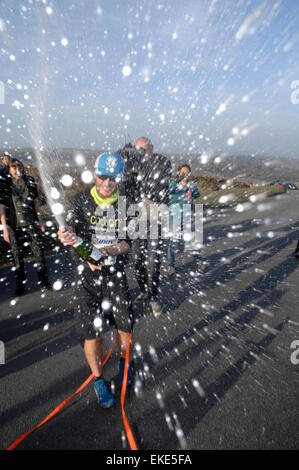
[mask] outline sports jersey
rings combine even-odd
[[[124,239],[130,244],[130,240],[127,240],[126,233],[124,229],[129,221],[128,217],[123,220],[124,214],[119,214],[119,198],[114,203],[99,206],[94,198],[90,189],[86,189],[74,196],[70,202],[67,220],[67,224],[71,226],[76,235],[92,243],[96,246],[100,248],[111,246]],[[113,275],[118,272],[121,274],[124,270],[124,266],[128,263],[128,255],[121,255],[113,257],[109,256],[103,258],[103,266],[101,270],[92,271],[84,260],[80,261],[80,257],[76,254],[75,250],[72,250],[76,264],[80,264],[85,267],[79,275],[85,287],[93,293],[97,288],[98,282],[100,277]]]

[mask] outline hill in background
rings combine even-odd
[[[187,161],[190,163],[193,173],[223,178],[231,178],[241,180],[267,182],[278,179],[285,182],[290,181],[299,181],[299,159],[282,158],[267,156],[256,156],[254,157],[241,155],[239,156],[226,156],[220,155],[209,157],[205,155],[197,155],[186,157],[178,155],[175,160],[180,163]]]
[[[174,174],[178,166],[183,163],[189,163],[195,176],[200,175],[214,177],[214,178],[237,179],[241,181],[247,180],[265,182],[265,183],[276,179],[283,181],[299,181],[299,159],[282,158],[269,156],[265,156],[223,155],[216,155],[210,156],[206,154],[190,155],[173,155],[168,155],[173,165]],[[80,154],[85,156],[87,167],[89,160],[92,164],[96,158],[103,150],[94,150],[63,148],[48,150],[44,152],[45,157],[51,161],[51,164],[56,171],[63,165],[73,163],[76,155]],[[22,160],[29,166],[37,166],[36,157],[34,151],[28,148],[17,150],[1,150],[2,153],[7,152],[11,155]]]

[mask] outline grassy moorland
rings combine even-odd
[[[238,205],[247,202],[251,202],[253,203],[258,202],[268,197],[284,193],[285,189],[281,186],[269,185],[258,185],[250,187],[243,186],[237,183],[232,184],[229,182],[225,182],[217,186],[210,186],[202,182],[199,177],[199,181],[196,177],[195,180],[202,196],[196,200],[196,203],[200,203],[204,205],[204,209],[227,208],[232,208]]]

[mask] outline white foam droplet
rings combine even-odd
[[[63,282],[60,280],[56,280],[58,281],[55,281],[53,285],[53,289],[57,291],[61,289],[63,285]]]
[[[51,198],[57,200],[55,199],[59,199],[60,195],[59,191],[54,187],[52,187],[51,190]]]
[[[78,166],[83,166],[85,164],[86,160],[85,156],[82,154],[76,154],[74,158],[75,162]]]
[[[131,75],[132,71],[131,67],[129,65],[125,65],[122,69],[122,74],[126,77],[130,75]]]
[[[187,233],[189,232],[183,234],[183,240],[186,242],[190,242],[192,239],[193,238],[193,234],[191,233]]]
[[[98,315],[96,318],[95,316],[93,323],[95,328],[99,329],[100,327],[101,329],[102,324],[102,320]]]
[[[72,177],[70,175],[64,174],[66,175],[63,175],[60,181],[65,187],[68,187],[72,185],[73,181]]]
[[[110,310],[111,306],[111,302],[107,300],[104,300],[101,304],[101,306],[102,310],[106,311]]]
[[[54,203],[51,207],[52,211],[54,215],[60,215],[64,212],[64,208],[62,204],[60,203]]]
[[[93,177],[92,173],[88,170],[86,170],[82,172],[81,176],[81,180],[86,184],[88,184],[92,182]]]

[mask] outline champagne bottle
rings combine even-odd
[[[76,243],[72,245],[73,247],[80,256],[81,257],[87,261],[95,265],[97,265],[101,264],[102,258],[102,254],[101,249],[97,248],[93,244],[86,240],[84,240],[80,237],[79,236],[76,242]]]

